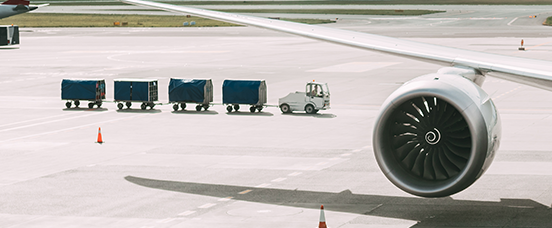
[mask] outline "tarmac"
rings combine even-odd
[[[552,152],[550,145],[552,118],[552,98],[550,92],[490,77],[486,79],[483,88],[493,99],[501,115],[503,132],[500,148],[490,169],[468,189],[449,197],[434,199],[414,197],[393,186],[380,171],[374,159],[371,140],[375,116],[386,97],[403,83],[420,75],[436,72],[440,66],[250,27],[213,28],[22,28],[20,49],[2,49],[0,84],[0,209],[0,227],[145,227],[317,227],[321,203],[324,207],[328,227],[550,227],[552,220]],[[266,79],[269,104],[277,104],[277,99],[295,91],[303,91],[305,83],[313,80],[329,83],[332,109],[313,115],[302,113],[282,114],[278,108],[268,107],[259,113],[250,113],[244,105],[239,112],[226,113],[225,106],[215,105],[207,111],[196,112],[190,105],[187,111],[172,111],[172,105],[158,105],[152,110],[140,110],[137,102],[129,109],[118,110],[113,100],[113,78],[146,78],[159,80],[159,103],[168,103],[168,83],[171,78],[212,78],[214,86],[214,103],[222,103],[221,88],[224,79]],[[420,17],[412,21],[400,20],[344,19],[328,26],[359,30],[459,48],[552,61],[552,29],[540,25],[545,17],[531,18],[516,14],[517,19],[468,21],[469,15],[448,12],[431,17],[458,18],[451,22]],[[107,86],[107,101],[100,109],[76,108],[67,109],[60,96],[61,82],[65,78],[105,78]],[[535,5],[529,13],[552,13]],[[105,143],[96,143],[99,126]],[[518,51],[521,38],[525,40],[526,51]],[[488,13],[483,9],[471,9],[479,14]]]

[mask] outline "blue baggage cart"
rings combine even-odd
[[[154,101],[158,101],[158,79],[115,79],[114,82],[115,86],[114,90],[115,100],[119,109],[121,109],[124,107],[123,102],[127,108],[131,108],[132,102],[141,102],[141,109],[145,110],[147,106],[153,109],[155,105]]]
[[[61,85],[61,96],[62,100],[67,100],[66,105],[67,109],[68,108],[72,107],[72,101],[77,109],[80,105],[80,101],[89,101],[88,106],[89,108],[93,108],[95,104],[99,108],[100,108],[105,97],[105,79],[63,79]]]
[[[201,111],[201,109],[208,110],[210,104],[213,100],[213,87],[211,79],[181,79],[171,78],[168,89],[169,93],[169,103],[174,103],[173,108],[175,112],[179,109],[179,104],[183,111],[188,103],[196,103],[196,111]]]
[[[250,105],[250,112],[255,112],[255,110],[262,111],[264,106],[267,101],[267,91],[266,82],[263,80],[236,80],[226,79],[223,83],[223,104],[227,105],[227,111],[232,113],[232,110],[238,111],[240,107],[240,104]]]

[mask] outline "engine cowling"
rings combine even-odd
[[[373,137],[373,147],[378,164],[385,175],[394,185],[411,194],[424,197],[442,197],[451,195],[466,189],[480,177],[490,165],[498,148],[501,132],[500,118],[495,106],[489,96],[475,83],[459,75],[454,75],[437,73],[418,77],[406,83],[390,95],[383,105],[375,125]]]

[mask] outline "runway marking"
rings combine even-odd
[[[72,119],[76,119],[78,118],[91,116],[96,115],[103,114],[106,112],[97,112],[99,113],[94,113],[86,115],[78,116],[74,117],[66,118],[55,120],[44,122],[36,123],[23,126],[16,127],[0,130],[0,132],[4,132],[14,130],[36,126],[46,124],[58,122],[64,121]]]
[[[354,153],[362,151],[362,149],[358,149],[351,151],[354,152]]]
[[[496,100],[501,97],[517,90],[521,88],[523,86],[519,86],[511,90],[501,94],[497,96],[492,98],[494,100]]]
[[[517,17],[515,18],[508,23],[508,24],[506,25],[511,26],[512,23],[516,21],[519,17]]]
[[[261,188],[262,188],[270,186],[272,184],[266,183],[262,183],[264,184],[261,184],[254,187]]]
[[[320,166],[328,164],[328,162],[320,162],[316,164],[316,166]]]
[[[168,218],[158,221],[158,223],[169,223],[177,219],[175,218]]]
[[[121,118],[104,121],[97,122],[74,127],[67,128],[53,131],[41,133],[30,135],[14,138],[2,141],[0,141],[0,143],[11,141],[28,138],[44,135],[66,131],[82,128],[90,126],[96,126],[99,124],[111,122],[138,117],[140,115],[135,115],[133,116],[125,117]]]
[[[197,211],[193,211],[187,210],[189,211],[185,211],[177,215],[182,216],[187,216],[192,214],[196,212]]]
[[[321,68],[309,70],[306,72],[331,72],[352,73],[358,73],[365,72],[394,65],[401,63],[399,62],[349,62],[351,63],[340,64]]]
[[[367,145],[367,146],[362,147],[362,149],[368,149],[372,147],[371,145]]]
[[[212,203],[208,203],[206,204],[205,204],[201,206],[197,207],[199,208],[206,209],[214,206],[217,204]]]
[[[288,178],[278,178],[271,181],[272,182],[280,182],[285,180]]]
[[[290,176],[297,176],[303,173],[301,172],[294,172],[287,175]]]
[[[249,190],[244,190],[244,191],[237,193],[242,195],[245,194],[246,194],[252,191],[253,190],[251,190],[247,189]]]
[[[353,154],[350,153],[345,153],[340,156],[349,156]]]
[[[224,197],[226,198],[222,198],[218,199],[218,201],[223,202],[229,201],[234,197]]]
[[[26,120],[24,121],[14,122],[2,125],[0,125],[0,127],[2,127],[6,126],[19,124],[24,123],[36,121],[48,119],[59,117],[65,116],[78,114],[76,111],[75,113],[71,113],[59,115],[52,116],[40,118]]]
[[[548,42],[543,43],[530,47],[526,48],[526,50],[530,50],[530,49],[538,47],[549,43],[552,43],[552,41],[550,41]]]

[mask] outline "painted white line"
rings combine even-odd
[[[372,147],[371,145],[367,145],[367,146],[362,147],[362,149],[368,149]]]
[[[218,201],[225,202],[225,201],[229,201],[234,197],[225,197],[227,198],[222,198],[218,199]]]
[[[214,206],[217,204],[212,203],[208,203],[206,204],[205,204],[201,206],[200,206],[197,208],[206,209]]]
[[[317,163],[316,166],[320,166],[328,164],[328,162],[319,162],[321,163]]]
[[[271,181],[272,182],[280,182],[285,180],[288,178],[278,178]]]
[[[515,18],[508,23],[508,24],[506,25],[511,26],[512,23],[516,21],[519,17],[517,17]]]
[[[350,153],[345,153],[340,156],[349,156],[353,154]]]
[[[96,112],[98,113],[93,113],[91,114],[78,116],[74,117],[66,118],[55,120],[44,122],[43,122],[32,124],[16,127],[0,130],[0,132],[4,132],[14,130],[31,127],[40,125],[58,122],[65,121],[72,119],[80,118],[85,117],[102,114],[107,113],[105,112]]]
[[[337,157],[335,157],[328,160],[332,161],[338,160],[341,158]]]
[[[288,176],[297,176],[303,173],[301,172],[296,172],[288,174]]]
[[[256,186],[254,186],[258,188],[262,188],[272,185],[268,183],[264,183]]]
[[[168,218],[158,221],[158,223],[169,223],[177,219],[175,218]]]
[[[354,153],[362,151],[362,149],[357,149],[355,150],[351,151]]]
[[[57,117],[61,117],[65,116],[78,114],[78,112],[74,112],[72,113],[64,114],[60,115],[50,116],[41,118],[31,119],[23,121],[8,123],[9,124],[0,125],[0,127],[4,127],[6,126],[19,124],[24,123],[36,121],[47,119],[55,118]]]
[[[0,143],[11,141],[39,136],[56,133],[66,131],[82,128],[90,126],[98,125],[103,123],[114,122],[120,120],[134,118],[139,116],[140,115],[135,115],[133,116],[132,116],[121,118],[104,121],[97,122],[89,124],[73,127],[63,129],[47,132],[30,135],[14,138],[2,141],[0,141]]]
[[[177,215],[181,216],[187,216],[192,214],[196,212],[197,211],[189,211],[191,210],[183,212]]]

